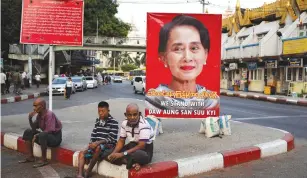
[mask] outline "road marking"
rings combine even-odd
[[[265,119],[269,119],[284,118],[291,118],[289,117],[293,118],[297,117],[295,118],[307,118],[307,115],[293,115],[291,116],[272,116],[260,117],[256,117],[240,118],[233,118],[233,120],[240,121],[246,120],[250,120]]]
[[[49,165],[46,165],[46,166],[38,168],[38,169],[42,175],[43,177],[44,178],[60,178],[59,174]]]
[[[223,108],[223,110],[228,110],[236,112],[239,112],[251,114],[262,116],[266,116],[267,115],[255,113],[247,111],[237,110],[235,109]]]

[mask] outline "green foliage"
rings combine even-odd
[[[5,57],[6,59],[9,51],[9,44],[14,43],[19,43],[20,33],[21,14],[22,8],[22,0],[2,0],[1,3],[1,39],[1,49],[4,53],[3,54],[4,59]]]
[[[138,68],[138,67],[132,64],[126,64],[122,66],[121,67],[121,68],[123,72],[127,72]]]
[[[98,18],[98,22],[99,28],[98,32],[100,36],[119,37],[126,37],[131,29],[131,25],[122,21],[119,19],[115,17],[115,15],[118,11],[117,10],[118,5],[110,0],[85,0],[84,19],[85,19],[84,24],[84,35],[87,36],[91,36],[96,35],[97,22],[97,18]]]

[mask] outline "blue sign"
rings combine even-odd
[[[257,68],[257,62],[251,62],[247,64],[248,70],[256,70]]]

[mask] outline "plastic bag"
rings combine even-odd
[[[230,123],[231,115],[223,115],[225,116],[220,116],[219,119],[219,123],[220,133],[224,135],[231,135],[231,130]]]
[[[205,135],[207,138],[211,138],[212,137],[220,134],[219,121],[219,117],[209,117],[207,118],[202,120],[199,132],[201,133],[205,133]]]

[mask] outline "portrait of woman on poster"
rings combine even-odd
[[[196,83],[196,79],[201,73],[207,62],[208,55],[210,48],[210,44],[209,33],[206,27],[198,20],[193,17],[185,15],[178,15],[173,20],[162,27],[159,34],[159,45],[158,49],[159,57],[165,68],[168,68],[172,75],[171,83],[167,84],[161,84],[155,89],[151,89],[147,92],[181,91],[197,93],[211,92],[203,86]],[[204,98],[191,97],[189,98],[178,98],[166,96],[153,96],[147,95],[145,99],[148,109],[175,109],[182,110],[191,109],[195,110],[212,109],[219,107],[219,97],[213,98],[208,97]],[[161,103],[163,101],[171,103],[178,102],[186,102],[189,106],[162,106]],[[201,106],[197,106],[189,105],[194,102],[200,102],[204,104]],[[207,77],[211,77],[209,73]]]

